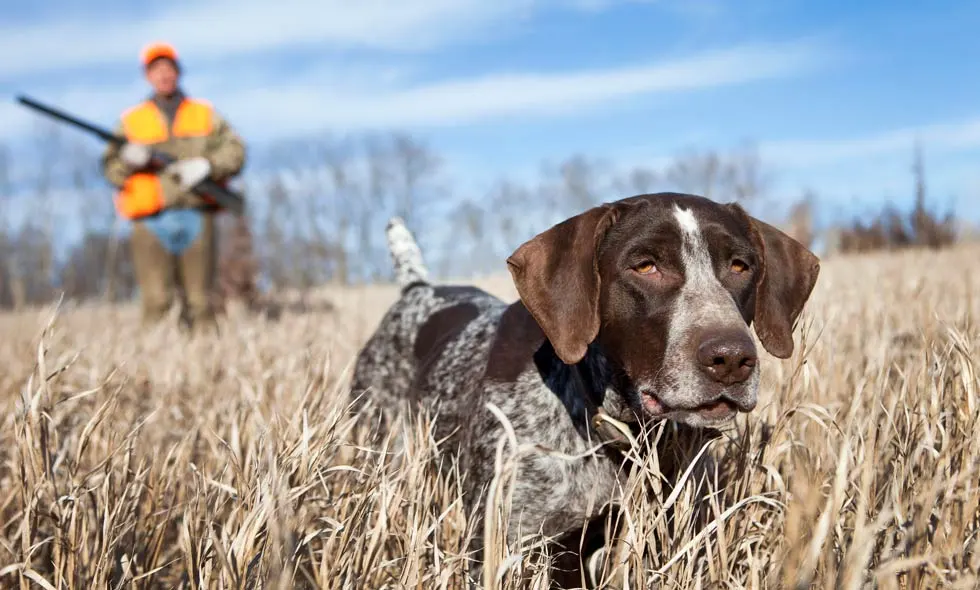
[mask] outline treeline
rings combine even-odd
[[[811,247],[823,236],[827,250],[845,252],[923,244],[943,248],[954,241],[952,214],[940,219],[926,209],[924,172],[916,175],[916,210],[905,216],[890,210],[876,219],[859,220],[846,227],[821,227],[816,218],[817,195],[810,193],[788,198],[770,193],[770,175],[751,145],[738,146],[729,152],[683,153],[666,166],[622,169],[602,160],[577,155],[560,162],[542,164],[538,179],[530,183],[502,178],[485,194],[466,194],[462,179],[450,178],[440,155],[415,137],[398,133],[306,139],[278,143],[262,151],[252,150],[242,188],[250,203],[246,219],[222,218],[219,300],[235,296],[254,301],[260,294],[286,290],[302,292],[326,283],[349,284],[388,280],[391,272],[382,229],[390,215],[403,216],[418,236],[433,271],[443,277],[462,277],[501,271],[503,259],[524,240],[553,223],[604,200],[659,190],[681,190],[720,200],[736,200],[765,217]],[[125,225],[116,220],[109,189],[98,173],[98,146],[65,140],[57,128],[39,134],[37,144],[22,158],[0,147],[0,309],[47,303],[62,294],[69,299],[127,300],[134,296],[136,288]]]
[[[953,211],[940,212],[932,210],[927,202],[926,178],[921,146],[916,144],[912,169],[915,195],[914,204],[911,210],[904,212],[891,205],[886,205],[881,211],[865,220],[856,219],[836,231],[837,249],[843,253],[861,253],[882,250],[893,250],[911,247],[923,247],[938,249],[950,246],[958,240],[957,219]]]

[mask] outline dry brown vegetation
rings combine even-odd
[[[285,314],[275,322],[230,311],[220,337],[191,340],[169,325],[145,334],[136,331],[136,307],[50,307],[0,317],[0,400],[3,412],[0,450],[0,586],[23,588],[397,588],[459,588],[466,563],[463,549],[469,529],[452,480],[438,475],[432,440],[423,429],[406,433],[404,447],[390,446],[402,464],[377,449],[357,449],[343,379],[354,353],[395,292],[367,286],[322,292],[336,308]],[[760,407],[709,449],[720,469],[708,482],[707,523],[690,519],[696,499],[693,478],[626,506],[636,544],[616,575],[628,570],[631,587],[686,588],[976,588],[980,577],[980,405],[978,371],[980,293],[974,273],[978,249],[964,246],[939,252],[913,250],[828,260],[797,333],[798,349],[790,360],[764,359]],[[546,575],[535,559],[503,556],[499,583],[510,589],[521,572],[540,583]],[[504,278],[479,283],[510,299],[514,290]],[[666,504],[676,512],[673,524],[662,518]]]
[[[842,253],[863,253],[884,250],[894,250],[912,247],[928,247],[936,250],[949,247],[957,242],[956,216],[953,211],[948,211],[943,215],[931,210],[927,203],[925,174],[921,147],[917,142],[912,170],[915,181],[914,206],[907,212],[902,212],[891,204],[885,206],[877,214],[871,215],[867,221],[858,218],[838,229],[836,249]]]

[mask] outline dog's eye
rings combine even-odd
[[[749,268],[748,264],[743,261],[738,259],[734,259],[731,263],[731,269],[734,273],[740,274],[747,271]]]
[[[640,264],[634,267],[635,271],[641,274],[650,274],[657,271],[656,266],[651,262],[647,261]]]

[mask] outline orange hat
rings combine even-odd
[[[148,45],[142,50],[141,58],[144,68],[156,59],[163,58],[169,59],[176,64],[178,63],[178,54],[173,46],[164,42],[156,42]]]

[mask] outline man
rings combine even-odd
[[[120,191],[115,198],[116,212],[132,222],[131,252],[141,296],[143,325],[153,324],[165,316],[179,291],[181,295],[183,325],[194,330],[215,327],[214,312],[210,299],[217,269],[215,216],[221,210],[216,204],[191,192],[192,187],[208,177],[221,184],[241,172],[245,159],[245,143],[223,117],[217,114],[209,102],[187,97],[180,86],[181,65],[175,49],[167,43],[154,43],[143,49],[142,60],[145,76],[153,91],[152,96],[123,113],[117,132],[128,140],[126,144],[108,147],[102,158],[103,176]],[[177,160],[161,170],[151,166],[150,149],[168,154]]]

